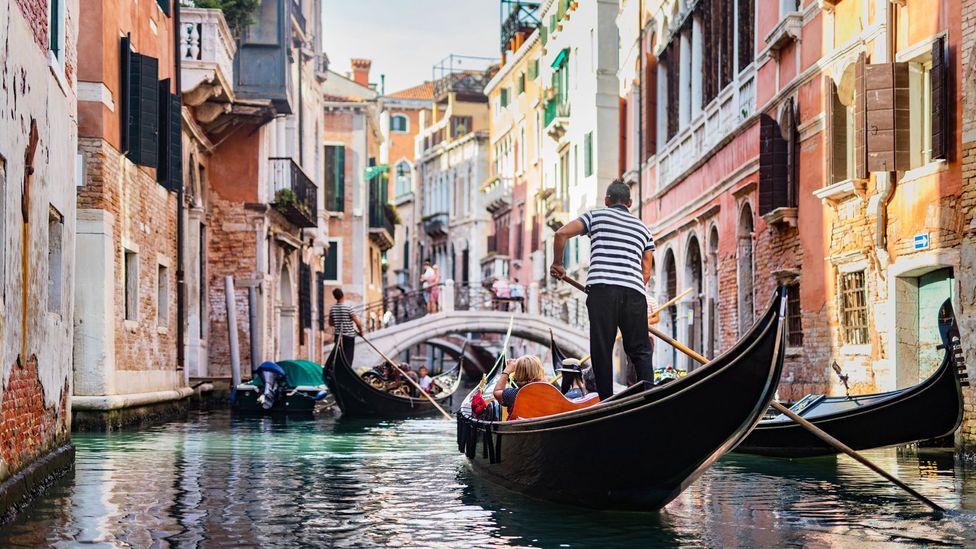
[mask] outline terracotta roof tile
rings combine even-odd
[[[432,81],[427,81],[422,84],[387,95],[387,97],[394,98],[403,99],[432,100],[434,88]]]
[[[340,96],[328,94],[324,94],[322,98],[326,101],[339,102],[363,102],[362,98]]]

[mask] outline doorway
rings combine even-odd
[[[290,272],[287,267],[282,267],[279,283],[279,311],[278,356],[279,360],[295,359],[294,344],[296,313],[292,296],[292,286]]]
[[[896,280],[895,291],[896,320],[895,324],[896,344],[896,386],[900,388],[914,385],[928,378],[940,366],[944,351],[937,348],[942,342],[938,326],[938,311],[945,300],[954,298],[955,284],[953,268],[938,268],[921,274],[911,273],[907,276],[899,276]]]

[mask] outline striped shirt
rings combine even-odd
[[[645,293],[642,262],[644,252],[655,249],[653,239],[648,228],[624,206],[618,205],[595,210],[583,214],[578,220],[584,225],[584,234],[590,235],[591,243],[590,264],[587,276],[587,285],[604,284],[621,286]]]
[[[354,336],[357,334],[353,320],[352,321],[353,313],[351,307],[344,303],[336,303],[330,310],[329,315],[330,321],[334,328],[335,335]]]

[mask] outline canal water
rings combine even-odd
[[[882,547],[898,543],[926,546],[976,546],[976,469],[963,467],[947,452],[900,453],[893,450],[870,451],[867,455],[953,512],[941,521],[846,457],[794,461],[727,455],[661,513],[610,513],[553,505],[528,499],[474,478],[456,449],[453,423],[437,419],[378,422],[345,420],[327,415],[313,420],[234,417],[224,411],[195,413],[189,421],[136,432],[76,435],[76,472],[56,485],[17,521],[0,528],[0,547],[84,546],[181,547],[572,547]]]

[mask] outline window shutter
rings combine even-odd
[[[157,157],[159,161],[156,173],[156,181],[165,187],[170,188],[170,178],[171,166],[168,160],[170,157],[169,151],[172,141],[170,138],[171,127],[170,118],[170,110],[172,103],[169,98],[170,96],[170,79],[165,79],[158,82],[158,95],[160,99],[159,103],[158,116],[159,120],[158,124],[159,130],[158,148]]]
[[[869,64],[865,66],[864,84],[866,99],[866,138],[867,172],[888,172],[906,170],[909,166],[910,133],[909,88],[908,63],[886,63],[884,64]]]
[[[760,119],[760,150],[759,183],[759,214],[764,215],[780,207],[788,205],[788,161],[787,142],[783,137],[779,124],[767,114],[761,114]]]
[[[702,83],[702,109],[716,96],[716,60],[715,37],[713,31],[713,20],[715,13],[711,6],[711,0],[701,0],[698,5],[698,12],[701,18],[702,26],[702,68],[703,72]]]
[[[311,328],[311,271],[308,264],[302,261],[299,266],[299,312],[301,328]],[[304,332],[301,337],[304,344]]]
[[[854,149],[855,157],[855,178],[865,180],[868,176],[867,168],[866,127],[866,101],[865,74],[866,60],[863,52],[858,58],[855,68],[855,133],[854,137],[855,141]]]
[[[644,125],[645,147],[644,154],[645,158],[639,159],[641,163],[648,157],[656,152],[656,137],[657,87],[657,63],[654,57],[648,54],[645,65],[644,100]]]
[[[738,35],[739,39],[738,48],[738,70],[741,71],[752,62],[754,54],[754,34],[753,30],[754,12],[754,2],[751,0],[740,0],[738,3]]]
[[[170,16],[171,12],[170,4],[170,0],[157,0],[157,3],[165,15]]]
[[[120,147],[123,154],[129,153],[129,118],[132,107],[130,100],[132,94],[130,94],[132,57],[130,42],[130,38],[128,35],[121,38],[120,43],[119,55],[120,77],[120,107],[119,111],[120,119]]]
[[[732,2],[719,1],[721,17],[721,40],[722,38],[720,65],[720,83],[719,90],[723,89],[732,82],[733,74],[734,28],[733,26],[735,18]]]
[[[932,63],[930,75],[931,81],[931,159],[947,159],[949,147],[949,72],[948,61],[945,49],[945,37],[940,37],[933,43],[932,56]]]
[[[169,189],[174,190],[181,188],[183,184],[182,128],[182,113],[181,94],[177,93],[169,95],[170,106],[169,111],[170,116],[169,121],[169,132],[170,144],[169,151],[170,179]]]
[[[829,76],[824,76],[826,116],[825,151],[827,156],[827,184],[833,184],[847,179],[847,140],[854,137],[846,135],[847,127],[847,109],[840,101],[836,85]]]
[[[154,58],[136,53],[131,51],[128,37],[122,39],[121,60],[124,65],[123,72],[123,92],[125,99],[123,114],[125,128],[122,133],[123,139],[123,147],[132,162],[149,167],[157,167],[158,148],[159,110],[158,61]]]
[[[680,66],[679,51],[673,42],[667,48],[664,55],[666,60],[667,70],[667,127],[666,125],[668,141],[677,134],[678,128],[678,104],[680,75],[679,74]]]

